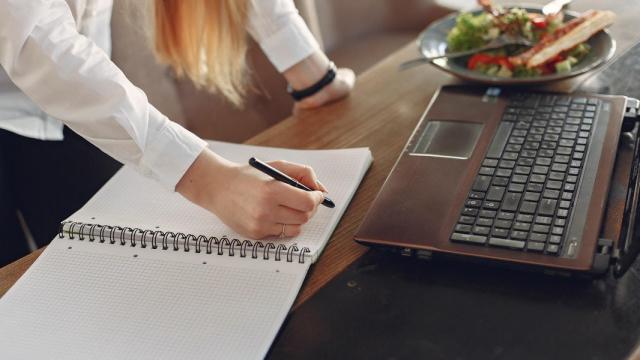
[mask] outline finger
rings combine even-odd
[[[351,90],[354,87],[356,79],[356,75],[355,75],[354,71],[348,68],[342,68],[338,69],[337,74],[338,78],[342,80],[345,84],[347,88],[347,90]]]
[[[300,234],[302,229],[301,225],[293,224],[282,224],[278,223],[272,225],[270,229],[270,235],[274,236],[283,237],[294,237]]]
[[[323,189],[321,185],[318,181],[317,176],[313,169],[309,166],[280,160],[275,161],[269,162],[270,165],[279,170],[283,172],[303,184],[312,189],[326,191],[326,189]]]
[[[307,223],[312,217],[315,213],[315,211],[305,212],[293,209],[286,206],[279,206],[275,210],[273,219],[275,223],[296,224],[298,225]]]
[[[306,191],[299,189],[278,181],[273,181],[270,186],[273,186],[273,195],[279,205],[283,205],[298,211],[307,212],[315,211],[316,207],[323,201],[324,197],[320,191]]]

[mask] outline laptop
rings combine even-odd
[[[387,248],[405,255],[426,258],[443,255],[569,274],[605,274],[612,266],[620,277],[634,260],[640,246],[634,239],[637,203],[638,127],[636,120],[640,102],[631,96],[640,97],[640,86],[627,76],[631,68],[640,68],[640,45],[636,45],[587,82],[585,89],[624,95],[611,95],[582,92],[578,94],[560,94],[524,91],[520,88],[444,86],[435,94],[354,237],[359,243]],[[634,139],[634,169],[631,175],[620,239],[605,239],[600,236],[619,142],[622,133],[631,133]],[[626,81],[611,81],[618,78]]]

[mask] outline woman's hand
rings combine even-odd
[[[315,174],[310,167],[282,161],[274,161],[269,164],[311,188],[322,191],[307,192],[275,180],[246,165],[241,165],[225,160],[207,149],[201,153],[176,186],[176,190],[191,201],[217,215],[223,222],[242,235],[255,239],[271,236],[293,237],[299,234],[303,225],[311,219],[324,197],[322,192],[327,190],[318,182]]]
[[[294,114],[302,110],[316,108],[337,100],[341,99],[349,95],[354,86],[356,77],[354,72],[350,69],[346,68],[341,68],[337,70],[336,78],[332,82],[317,93],[300,101],[295,103],[293,110]]]
[[[347,68],[339,68],[335,78],[332,82],[317,93],[300,101],[295,103],[293,111],[295,113],[301,110],[306,109],[316,108],[321,106],[348,96],[354,86],[356,77],[353,71]],[[297,90],[308,88],[324,77],[328,70],[330,61],[323,52],[318,51],[286,70],[283,74],[291,87]]]

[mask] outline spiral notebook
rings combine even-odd
[[[82,208],[61,224],[61,232],[31,267],[0,300],[0,358],[5,359],[251,359],[264,357],[294,301],[310,265],[320,254],[371,163],[371,154],[367,148],[332,150],[292,150],[210,142],[210,146],[215,152],[238,162],[244,162],[253,155],[265,160],[284,159],[313,166],[336,204],[335,210],[321,207],[299,237],[283,240],[275,238],[258,241],[243,238],[229,229],[214,216],[127,167],[123,168]]]

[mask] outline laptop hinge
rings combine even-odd
[[[622,228],[618,245],[614,250],[614,255],[612,259],[614,263],[613,270],[614,277],[618,278],[624,275],[640,253],[640,238],[636,224],[638,216],[638,206],[640,195],[640,121],[640,101],[632,98],[626,98],[625,109],[625,116],[623,124],[623,131],[631,131],[635,138],[634,156],[632,166],[624,212]]]
[[[640,100],[633,98],[625,97],[625,110],[623,122],[622,127],[622,132],[627,132],[632,131],[636,122],[640,121]]]
[[[612,258],[616,257],[618,252],[613,245],[614,244],[612,240],[604,238],[599,238],[597,244],[596,252],[595,253],[592,268],[592,273],[602,274],[606,272],[609,268],[612,262]]]

